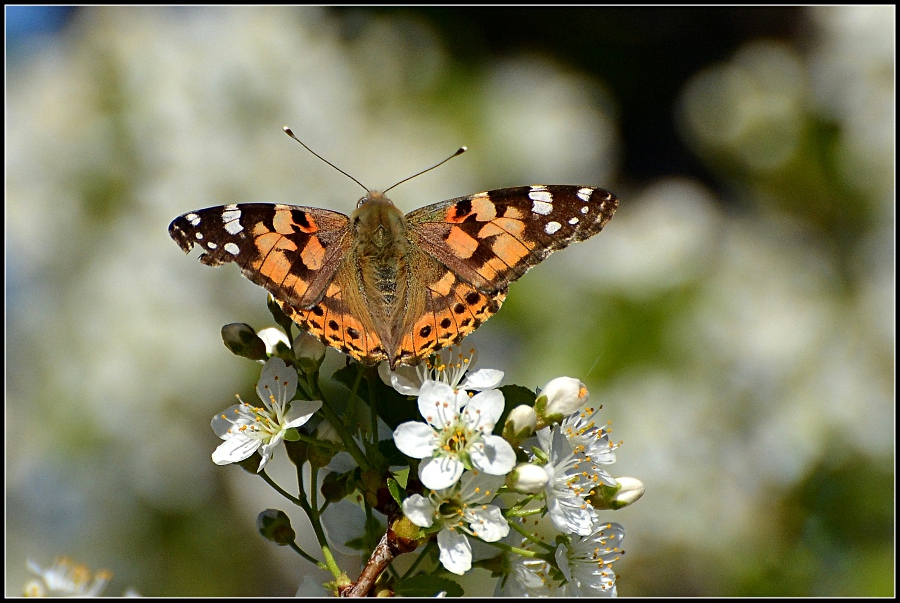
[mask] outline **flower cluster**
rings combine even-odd
[[[402,502],[405,515],[428,533],[436,532],[442,566],[449,571],[460,575],[472,567],[470,536],[503,548],[513,518],[538,512],[548,514],[560,543],[552,553],[536,554],[530,546],[549,547],[532,536],[526,536],[514,558],[504,592],[511,594],[615,594],[615,576],[608,567],[622,554],[619,545],[625,533],[620,525],[601,522],[598,509],[616,509],[640,498],[644,486],[631,478],[614,479],[603,467],[614,462],[617,445],[610,442],[607,428],[596,423],[596,410],[588,405],[588,391],[582,382],[566,377],[551,380],[538,394],[534,406],[522,405],[511,409],[502,430],[503,437],[492,434],[505,407],[504,395],[498,387],[504,374],[495,370],[471,371],[475,357],[446,351],[425,366],[394,371],[380,368],[381,378],[402,394],[415,396],[424,422],[410,421],[399,425],[393,433],[397,448],[411,458],[421,459],[417,475],[429,494],[412,494]],[[525,499],[502,494],[526,494]],[[505,512],[500,509],[506,503],[513,503]]]
[[[388,459],[377,428],[382,419],[376,406],[368,411],[364,430],[323,401],[292,400],[304,375],[304,391],[322,396],[315,382],[325,350],[300,337],[293,341],[274,329],[256,332],[247,325],[232,325],[222,333],[232,352],[265,363],[256,389],[263,406],[255,407],[241,401],[213,418],[212,428],[224,441],[212,455],[217,464],[242,463],[258,452],[261,459],[256,470],[269,480],[263,470],[281,441],[288,443],[288,456],[294,464],[310,463],[310,475],[327,502],[318,510],[296,498],[314,523],[324,519],[318,536],[343,533],[362,516],[344,506],[352,498],[380,511],[392,521],[383,536],[394,540],[373,552],[369,562],[380,568],[371,574],[377,576],[388,551],[411,551],[433,538],[439,550],[438,560],[446,571],[461,576],[479,564],[494,571],[505,567],[501,593],[512,595],[562,595],[605,596],[617,593],[611,564],[622,555],[623,527],[601,519],[600,510],[616,510],[639,499],[644,485],[631,478],[614,478],[606,469],[614,461],[617,444],[611,443],[607,426],[599,424],[584,383],[566,376],[552,380],[530,397],[520,388],[506,391],[520,403],[511,402],[500,386],[504,373],[489,369],[474,370],[475,352],[465,355],[451,348],[433,356],[429,362],[416,367],[378,368],[381,380],[404,396],[414,397],[420,419],[410,421],[412,407],[392,425],[395,450]],[[287,514],[272,508],[260,516],[260,532],[275,543],[297,547]],[[365,375],[361,367],[347,367],[335,380],[356,389]],[[325,418],[313,432],[299,429],[321,410]],[[326,562],[316,562],[339,578],[340,572],[326,554]],[[536,514],[542,517],[533,530],[523,523]],[[329,461],[339,451],[346,457],[341,465]],[[492,546],[498,552],[493,557],[482,552]],[[341,545],[323,542],[323,551]],[[373,523],[368,519],[358,529],[367,530]],[[375,390],[371,381],[366,388],[372,397]],[[404,483],[401,469],[409,465]]]

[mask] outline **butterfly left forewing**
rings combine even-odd
[[[497,291],[515,280],[554,251],[597,234],[611,218],[617,208],[618,200],[612,193],[596,187],[557,185],[536,185],[495,190],[449,200],[407,213],[411,241],[483,292]]]
[[[229,262],[237,263],[245,277],[268,290],[278,300],[297,308],[310,307],[322,298],[339,267],[349,241],[348,217],[340,213],[318,208],[267,204],[240,204],[213,207],[187,213],[173,220],[169,227],[169,234],[187,254],[197,243],[204,251],[200,258],[202,263],[214,266]]]

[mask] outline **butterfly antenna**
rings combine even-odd
[[[381,192],[384,193],[401,184],[418,176],[434,169],[445,163],[451,159],[461,154],[468,149],[464,146],[458,149],[454,154],[450,156],[438,163],[428,168],[417,173],[398,182]]]
[[[294,134],[288,126],[284,126],[283,129],[285,133],[300,144],[307,150],[315,156],[339,172],[351,179],[368,192],[370,190],[358,180],[318,154],[309,147],[298,138]]]

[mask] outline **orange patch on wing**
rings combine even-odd
[[[508,270],[508,265],[500,257],[495,257],[486,262],[478,269],[478,273],[484,278],[488,280],[492,280],[496,277],[498,273],[502,273]]]
[[[525,224],[520,220],[508,218],[497,218],[486,224],[481,228],[478,234],[479,238],[483,239],[495,235],[508,233],[517,237],[523,235],[525,228]]]
[[[518,208],[514,206],[507,206],[504,212],[503,218],[517,219],[519,220],[525,217],[525,214]]]
[[[274,248],[278,245],[283,238],[280,234],[268,231],[264,231],[265,234],[255,237],[254,244],[259,252],[260,256],[265,256]]]
[[[496,204],[491,200],[487,194],[481,194],[472,197],[471,202],[473,211],[476,215],[476,220],[483,222],[492,221],[496,216]]]
[[[309,233],[317,232],[319,229],[313,218],[309,213],[305,213],[305,217],[308,224],[304,226],[295,221],[290,210],[276,210],[273,219],[273,226],[276,232],[283,234],[293,234],[298,227],[302,232]]]
[[[453,273],[448,270],[441,279],[430,285],[430,289],[441,296],[445,296],[449,294],[456,279]]]
[[[309,283],[305,281],[297,274],[290,271],[281,284],[284,289],[292,293],[291,297],[296,300],[301,300],[308,289]]]
[[[311,270],[317,270],[321,268],[325,257],[325,249],[321,244],[317,237],[311,237],[301,253],[301,258],[305,266]]]
[[[458,257],[465,259],[470,258],[478,246],[478,241],[473,238],[458,227],[454,226],[450,230],[447,236],[446,241],[449,246]]]
[[[272,281],[279,284],[283,282],[290,272],[291,264],[284,252],[280,249],[275,249],[267,255],[259,271],[266,277]]]
[[[493,243],[491,249],[496,255],[508,265],[513,265],[517,263],[530,252],[525,245],[509,234],[505,234],[496,238]]]

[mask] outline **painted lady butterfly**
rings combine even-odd
[[[188,253],[196,243],[205,249],[200,262],[213,266],[235,261],[245,277],[268,290],[289,317],[325,343],[368,365],[389,359],[392,369],[398,364],[417,364],[437,350],[457,343],[500,309],[511,283],[553,252],[599,233],[613,215],[619,202],[611,192],[591,186],[536,185],[500,189],[443,201],[403,215],[383,193],[368,191],[350,217],[327,209],[276,204],[242,204],[213,207],[183,214],[169,225],[169,235]]]

